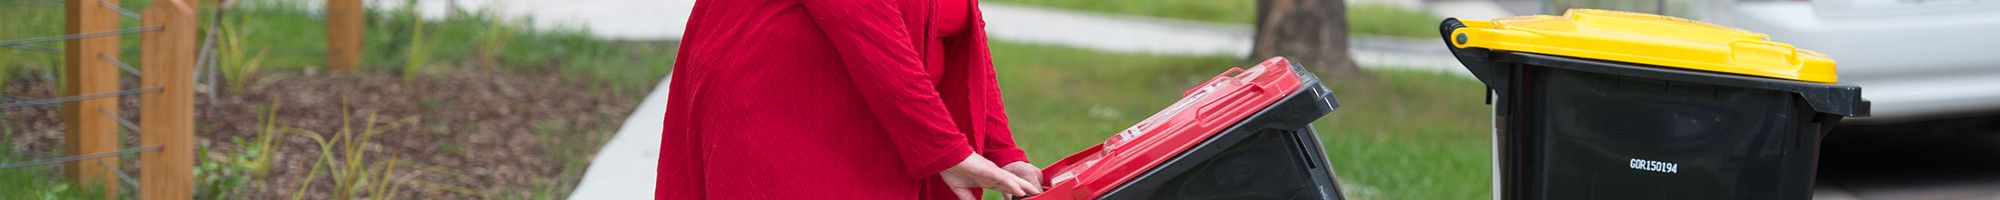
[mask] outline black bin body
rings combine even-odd
[[[1448,36],[1445,45],[1477,78],[1488,86],[1494,108],[1501,199],[1810,199],[1814,181],[1820,139],[1844,116],[1866,116],[1867,106],[1857,86],[1812,83],[1601,60],[1529,53],[1453,47]],[[1440,27],[1446,36],[1463,25],[1450,18]]]
[[[1235,199],[1344,199],[1311,122],[1338,108],[1338,103],[1330,90],[1321,84],[1319,79],[1300,65],[1293,63],[1292,68],[1300,77],[1302,87],[1269,106],[1248,117],[1109,192],[1102,195],[1100,199],[1214,200]]]

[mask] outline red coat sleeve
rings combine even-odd
[[[974,131],[979,138],[979,151],[981,155],[999,165],[1005,165],[1014,162],[1026,162],[1029,157],[1017,146],[1011,131],[997,77],[997,71],[993,63],[985,32],[985,22],[981,11],[975,1],[970,13],[972,21],[971,29],[965,37],[953,38],[950,43],[963,45],[971,48],[958,58],[966,61],[967,73],[965,79],[968,85],[966,93],[973,105],[969,105],[974,111],[969,123],[974,123]]]
[[[907,175],[914,177],[929,177],[961,161],[973,152],[964,135],[956,131],[947,110],[936,89],[931,77],[921,64],[920,57],[907,30],[899,6],[889,0],[805,0],[805,8],[836,49],[854,84],[895,145]]]
[[[1023,151],[1016,144],[1011,132],[1007,127],[1008,123],[1004,112],[997,103],[1000,98],[997,94],[988,96],[994,100],[995,104],[990,105],[993,109],[988,116],[982,116],[980,120],[985,120],[987,124],[995,125],[982,130],[985,144],[980,154],[998,165],[1005,165],[1015,162],[1028,162],[1027,157]]]
[[[985,110],[978,116],[974,116],[975,123],[981,123],[978,136],[987,137],[982,140],[983,144],[980,154],[998,165],[1004,166],[1013,162],[1026,162],[1028,158],[1022,150],[1017,145],[1009,127],[1008,119],[1005,112],[1003,100],[997,80],[995,68],[990,62],[973,64],[971,81],[972,86],[970,94],[982,105],[973,105]],[[984,45],[983,33],[975,33],[976,45]],[[984,48],[979,48],[980,53],[986,53]]]

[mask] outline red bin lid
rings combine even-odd
[[[1045,181],[1053,187],[1042,194],[1028,199],[1087,199],[1099,196],[1127,182],[1261,110],[1302,87],[1300,78],[1287,59],[1274,57],[1248,69],[1233,68],[1187,91],[1183,98],[1143,121],[1114,135],[1106,141],[1060,160],[1043,170]]]

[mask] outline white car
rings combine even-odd
[[[1862,86],[1864,98],[1872,101],[1872,117],[1846,119],[1842,121],[1866,124],[1892,123],[2000,114],[2000,0],[1856,0],[1756,1],[1711,0],[1694,2],[1695,12],[1691,18],[1768,34],[1771,39],[1827,54],[1838,62],[1840,82]]]

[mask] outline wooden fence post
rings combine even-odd
[[[364,37],[365,21],[363,0],[326,0],[327,34],[328,41],[326,61],[329,68],[335,71],[353,71],[357,66],[361,56]]]
[[[190,3],[199,3],[194,0],[157,0],[143,13],[142,26],[161,26],[162,30],[142,34],[141,40],[143,75],[140,82],[140,88],[160,87],[160,92],[141,94],[141,146],[161,146],[160,151],[141,154],[140,165],[140,199],[155,200],[183,200],[192,198],[194,179],[193,171],[195,163],[193,141],[194,128],[193,75],[197,49],[196,34],[198,16]]]
[[[118,78],[119,69],[103,57],[117,58],[120,54],[118,37],[95,37],[65,41],[64,51],[64,70],[61,96],[73,96],[114,92],[119,89]],[[117,126],[110,115],[118,113],[118,97],[109,97],[65,103],[61,111],[65,129],[65,152],[69,155],[77,155],[116,151],[120,144]],[[109,0],[67,0],[65,4],[66,34],[73,34],[118,31],[121,16],[114,11],[106,8],[107,4],[115,6],[117,1]],[[116,176],[119,160],[116,156],[68,162],[64,166],[65,177],[73,183],[101,187],[108,196],[118,194]]]

